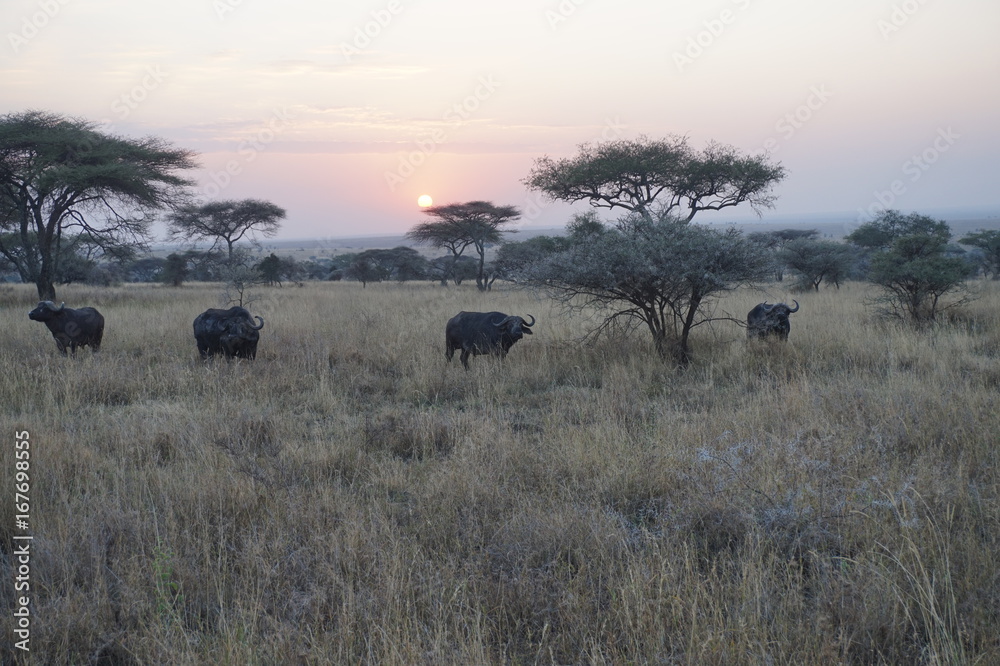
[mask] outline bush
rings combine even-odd
[[[870,262],[868,279],[881,288],[881,296],[876,299],[884,313],[918,323],[934,322],[942,311],[967,302],[970,298],[963,287],[973,268],[961,258],[947,255],[951,232],[948,223],[914,213],[905,216],[894,210],[887,210],[873,221],[861,226],[847,237],[849,241],[874,253]]]

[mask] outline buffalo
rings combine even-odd
[[[209,309],[196,317],[193,323],[193,327],[198,349],[202,358],[206,359],[217,354],[223,354],[227,359],[238,358],[254,360],[259,339],[259,331],[264,327],[264,320],[261,316],[252,317],[248,311],[241,307],[233,307],[227,310],[221,309]],[[254,326],[254,319],[258,320],[258,325]]]
[[[451,318],[446,324],[446,358],[450,362],[456,349],[461,349],[461,361],[466,370],[469,370],[468,359],[470,355],[492,354],[504,358],[512,345],[526,334],[532,334],[530,327],[534,325],[535,319],[532,315],[528,315],[531,319],[530,324],[520,317],[497,312],[480,313],[463,311]]]
[[[799,311],[799,304],[793,299],[795,305],[794,309],[784,303],[770,305],[765,302],[757,305],[747,314],[747,331],[748,339],[759,338],[775,335],[782,341],[787,341],[790,330],[789,314]]]
[[[43,322],[47,326],[56,342],[59,351],[65,356],[68,348],[74,355],[77,347],[88,346],[96,353],[100,350],[105,321],[103,316],[93,307],[85,307],[77,309],[67,308],[63,302],[57,308],[52,301],[42,301],[27,314],[31,320]]]

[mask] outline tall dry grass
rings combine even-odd
[[[260,290],[252,311],[267,319],[256,362],[200,362],[190,324],[202,309],[218,305],[219,286],[63,288],[68,306],[96,305],[108,320],[103,352],[62,359],[46,329],[25,316],[36,300],[27,286],[0,290],[1,429],[8,441],[27,428],[32,446],[32,663],[172,664],[809,663],[997,663],[1000,659],[1000,602],[997,434],[1000,430],[1000,288],[983,284],[983,298],[935,329],[918,331],[871,318],[862,284],[801,296],[789,343],[747,343],[742,330],[729,324],[696,331],[693,365],[682,371],[659,362],[642,336],[580,344],[587,322],[563,317],[548,301],[524,292],[347,283]],[[478,356],[469,372],[444,360],[443,323],[463,308],[536,315],[535,335],[516,344],[505,363]],[[13,501],[0,502],[3,606],[11,609]],[[720,312],[744,313],[764,296],[742,291],[720,303]],[[6,612],[2,661],[30,663],[13,649],[11,614]],[[7,500],[12,497],[13,446],[3,446],[1,472]]]

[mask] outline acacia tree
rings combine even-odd
[[[545,289],[568,309],[593,309],[600,313],[601,322],[592,333],[597,334],[616,324],[645,326],[652,338],[656,352],[662,357],[672,357],[682,366],[691,360],[690,334],[696,327],[717,319],[709,314],[713,299],[723,292],[763,280],[772,270],[770,255],[764,246],[746,238],[735,227],[722,231],[688,223],[662,214],[650,221],[638,213],[624,217],[614,228],[582,230],[569,236],[569,247],[548,255],[525,270],[524,278],[526,282]]]
[[[255,266],[260,276],[261,280],[270,286],[276,285],[281,287],[282,269],[282,260],[272,252],[269,256],[264,258]]]
[[[778,256],[788,243],[796,240],[813,239],[820,235],[817,229],[784,229],[774,231],[749,233],[748,237],[764,245]],[[785,264],[778,259],[775,263],[775,273],[774,277],[778,282],[783,281]]]
[[[978,248],[982,253],[985,272],[991,274],[994,280],[1000,279],[1000,230],[985,230],[981,229],[962,238],[957,242]]]
[[[212,242],[209,252],[223,246],[227,249],[227,260],[230,265],[236,260],[235,250],[236,243],[246,238],[256,243],[256,234],[269,238],[276,235],[286,214],[285,210],[270,202],[255,199],[217,201],[199,205],[193,204],[186,205],[173,212],[168,218],[169,232],[171,240],[192,241],[207,240]]]
[[[494,265],[498,274],[504,279],[516,282],[520,281],[522,275],[534,265],[554,253],[568,248],[569,244],[567,237],[540,235],[523,241],[509,242],[503,244],[499,247]]]
[[[821,283],[825,281],[839,287],[850,272],[856,260],[856,251],[850,246],[836,241],[801,238],[788,242],[778,253],[777,257],[779,262],[797,274],[800,286],[818,291]]]
[[[501,242],[502,234],[514,231],[504,228],[520,218],[520,210],[513,206],[499,206],[483,200],[470,202],[433,206],[422,211],[436,220],[418,224],[405,235],[409,239],[441,249],[448,249],[452,255],[453,267],[466,248],[473,245],[478,255],[478,271],[476,277],[477,288],[481,291],[487,290],[490,285],[485,276],[485,246]]]
[[[452,256],[444,255],[433,259],[429,262],[427,278],[439,281],[441,286],[446,286],[449,278],[457,285],[461,285],[465,280],[474,280],[478,273],[478,262],[471,257],[463,256],[456,258]]]
[[[54,284],[68,239],[81,240],[110,256],[125,248],[146,247],[150,223],[157,210],[178,206],[186,197],[185,188],[193,183],[177,173],[196,166],[193,152],[172,148],[157,138],[131,139],[101,133],[92,122],[40,111],[29,111],[0,117],[0,233],[0,254],[14,266],[24,282],[34,282],[40,299],[56,299]]]
[[[772,186],[784,178],[785,170],[780,164],[772,164],[766,155],[749,156],[741,154],[736,148],[712,142],[700,152],[690,148],[687,137],[674,135],[661,139],[640,138],[580,145],[578,156],[556,160],[547,156],[537,160],[524,183],[528,188],[540,191],[551,199],[569,202],[588,201],[593,207],[620,208],[652,221],[655,213],[671,215],[689,223],[699,211],[721,209],[747,203],[759,214],[761,208],[773,207]]]
[[[160,274],[160,278],[166,283],[174,287],[180,287],[190,274],[189,263],[188,257],[177,253],[171,253],[166,257],[163,269]]]
[[[915,213],[904,215],[895,210],[886,210],[874,220],[863,225],[847,236],[847,240],[874,253],[870,263],[868,279],[882,289],[882,296],[877,300],[883,305],[883,313],[921,323],[934,321],[938,313],[968,301],[970,296],[962,294],[965,279],[970,275],[971,266],[960,258],[946,255],[947,247],[952,232],[946,222]],[[948,302],[941,299],[949,294],[957,296]]]

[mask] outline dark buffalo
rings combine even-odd
[[[793,299],[795,306],[794,310],[784,303],[770,305],[765,302],[757,305],[747,315],[747,334],[749,339],[766,337],[770,335],[776,335],[782,342],[787,340],[790,329],[789,314],[799,311],[799,304]]]
[[[530,327],[534,325],[536,319],[530,315],[531,323],[518,316],[509,316],[500,312],[492,312],[484,313],[463,311],[451,318],[446,325],[446,358],[450,362],[456,349],[460,349],[462,365],[468,370],[468,359],[470,355],[493,354],[504,358],[512,345],[526,334],[532,334]]]
[[[227,310],[219,309],[209,309],[196,317],[193,323],[194,333],[201,358],[206,359],[216,354],[223,354],[227,359],[238,358],[254,359],[259,339],[259,331],[264,327],[264,320],[261,316],[252,317],[248,311],[241,307],[233,307]],[[259,324],[255,326],[253,319],[258,319]]]
[[[52,301],[41,301],[28,315],[31,320],[44,322],[53,336],[62,355],[67,355],[67,346],[74,355],[77,347],[88,346],[95,352],[99,352],[104,330],[104,317],[93,307],[74,309],[65,307],[65,302],[56,307]]]

